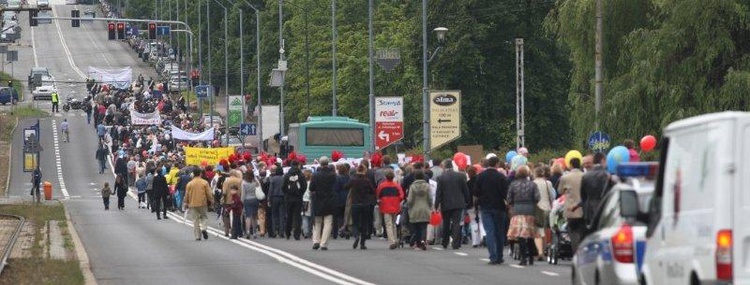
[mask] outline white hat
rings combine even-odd
[[[486,155],[485,159],[487,159],[487,160],[493,157],[497,157],[497,155],[493,153],[490,153]]]

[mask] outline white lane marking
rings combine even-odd
[[[479,260],[481,261],[488,262],[491,260],[487,258],[480,258]]]
[[[223,231],[209,226],[207,230],[213,234],[216,238],[220,238],[231,242],[249,249],[266,255],[277,260],[281,263],[287,264],[294,267],[324,279],[328,280],[337,284],[348,285],[376,285],[354,277],[311,262],[281,250],[255,242],[247,240],[233,240],[223,236]],[[168,212],[174,222],[192,227],[193,222],[179,215],[172,212]],[[127,193],[131,198],[137,200],[137,195],[132,190]],[[112,160],[108,159],[111,171],[114,176],[114,166]]]
[[[431,247],[435,250],[441,251],[444,250],[442,247],[440,247],[434,246],[436,247]]]
[[[31,27],[31,42],[33,55],[34,65],[36,67],[38,67],[38,60],[36,48],[34,32],[34,27]]]
[[[559,276],[560,274],[553,272],[545,271],[541,271],[541,273],[542,273],[549,276]]]
[[[59,145],[59,138],[58,136],[56,120],[54,119],[52,120],[53,134],[53,140],[55,147],[56,168],[60,185],[60,190],[63,195],[65,201],[71,198],[66,188],[62,172],[62,165],[60,152]]]
[[[67,45],[62,33],[60,26],[59,21],[53,21],[55,24],[60,41],[65,53],[69,63],[73,69],[82,79],[86,79],[87,78],[85,74],[77,67],[74,61],[71,53]],[[57,13],[55,8],[53,5],[52,9],[53,17],[57,17]]]
[[[454,254],[461,256],[468,256],[468,254],[463,252],[454,252]]]
[[[521,269],[523,269],[526,267],[519,265],[515,264],[511,264],[508,266]]]

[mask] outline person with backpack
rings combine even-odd
[[[212,187],[213,199],[214,203],[211,204],[214,206],[214,210],[217,214],[218,218],[221,214],[221,201],[223,185],[227,177],[227,173],[222,170],[217,171],[211,183]]]
[[[156,211],[152,204],[155,199],[153,188],[154,174],[154,170],[153,166],[151,166],[147,165],[146,175],[145,177],[146,185],[145,189],[147,201],[146,200],[147,208],[151,209],[151,213],[156,212]]]
[[[225,236],[229,236],[231,234],[235,232],[231,230],[232,225],[230,219],[230,213],[232,209],[232,205],[234,202],[232,196],[232,189],[236,189],[237,192],[242,186],[242,175],[240,170],[233,169],[229,171],[229,176],[225,180],[222,186],[222,194],[221,201],[223,208],[222,216],[222,220]]]
[[[294,240],[300,240],[301,230],[301,217],[303,198],[304,193],[307,188],[307,182],[300,169],[298,161],[294,160],[291,163],[291,167],[287,174],[283,178],[282,188],[284,195],[285,210],[286,216],[285,231],[287,239],[290,239],[293,230]]]

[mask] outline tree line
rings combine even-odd
[[[444,45],[429,66],[430,90],[462,90],[462,138],[452,145],[481,144],[487,149],[506,150],[515,146],[516,96],[515,38],[524,38],[526,143],[530,150],[584,148],[586,138],[594,130],[594,62],[595,0],[468,0],[432,1],[428,3],[428,31],[440,26],[449,28]],[[675,120],[704,113],[725,110],[748,110],[750,104],[750,4],[743,0],[605,0],[604,5],[604,91],[600,127],[617,142],[626,138],[637,139],[646,134],[659,135],[662,128]],[[173,7],[172,19],[186,20],[196,34],[203,38],[204,70],[211,66],[214,85],[224,85],[224,45],[228,45],[231,93],[239,94],[239,9],[244,9],[245,92],[255,95],[256,85],[255,57],[261,58],[263,104],[279,104],[279,89],[268,85],[270,73],[279,59],[279,17],[277,0],[248,0],[260,10],[260,51],[255,49],[255,14],[243,1],[216,0],[228,7],[229,38],[224,40],[223,9],[210,0],[211,34],[206,27],[206,1],[161,0],[163,7]],[[331,1],[284,0],[282,32],[289,68],[286,78],[286,122],[300,122],[310,116],[331,115],[333,82]],[[399,49],[401,62],[390,72],[375,66],[375,96],[404,96],[405,147],[421,146],[422,86],[422,36],[421,1],[376,0],[374,14],[374,49]],[[337,35],[337,79],[338,114],[368,122],[368,44],[367,0],[338,0],[336,17]],[[152,18],[155,1],[135,0],[128,2],[125,12],[128,17]],[[430,32],[428,48],[432,53],[438,45],[434,34]],[[213,62],[208,62],[206,54],[210,48]],[[199,8],[203,24],[198,26]],[[169,17],[169,11],[162,11],[163,18]]]

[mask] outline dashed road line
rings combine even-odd
[[[468,256],[468,254],[463,252],[454,252],[454,254],[461,256]]]
[[[55,151],[55,158],[57,174],[58,179],[60,186],[60,190],[62,193],[65,200],[71,199],[66,187],[63,176],[62,169],[62,164],[59,145],[59,138],[57,128],[56,120],[54,119],[52,120],[53,136],[53,140]]]
[[[558,276],[561,274],[557,273],[548,271],[540,271],[544,274],[550,276]]]
[[[520,269],[523,269],[527,267],[515,264],[511,264],[508,266]]]

